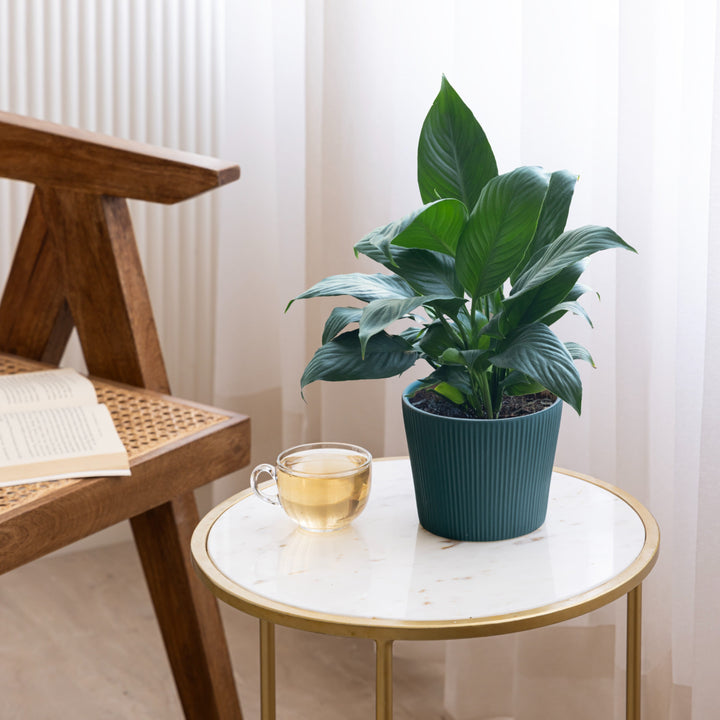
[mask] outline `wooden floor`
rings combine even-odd
[[[0,577],[0,717],[4,720],[104,720],[108,719],[167,720],[183,718],[134,545],[123,543],[101,548],[48,557]],[[278,720],[366,720],[374,717],[374,647],[371,641],[336,638],[278,628],[276,638],[277,654]],[[395,643],[395,720],[438,720],[442,715],[444,643]],[[224,606],[222,610],[245,720],[259,719],[258,631],[256,621]]]

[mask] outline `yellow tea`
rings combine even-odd
[[[304,450],[284,456],[277,467],[277,483],[280,502],[287,515],[302,527],[312,530],[334,530],[346,525],[361,512],[367,502],[370,484],[371,466],[366,456],[344,448],[317,448]]]

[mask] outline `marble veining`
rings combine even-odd
[[[418,525],[409,461],[401,459],[374,462],[370,498],[364,512],[346,529],[320,535],[301,530],[278,509],[251,495],[230,507],[217,519],[208,536],[208,554],[218,569],[238,585],[257,594],[294,607],[336,615],[418,621],[445,621],[494,616],[534,609],[579,595],[609,580],[631,564],[643,547],[646,532],[639,516],[626,502],[604,489],[571,476],[554,473],[546,523],[534,533],[512,540],[482,543],[458,542],[432,535]]]

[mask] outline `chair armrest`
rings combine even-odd
[[[39,185],[46,185],[99,195],[108,195],[168,204],[179,202],[239,179],[239,166],[212,158],[181,151],[171,150],[133,141],[125,140],[0,111],[0,177],[24,181]]]

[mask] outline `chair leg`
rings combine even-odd
[[[243,720],[233,677],[229,654],[216,600],[201,583],[192,569],[190,555],[190,540],[192,532],[198,521],[198,513],[194,495],[189,493],[131,519],[133,532],[185,715],[188,720]]]

